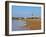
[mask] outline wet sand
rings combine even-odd
[[[13,20],[13,31],[17,30],[18,31],[18,30],[38,30],[41,29],[41,20],[40,19],[16,19],[16,20]],[[23,21],[27,23],[23,23]],[[18,20],[16,21],[16,20]],[[21,26],[21,25],[23,25]],[[20,22],[19,21],[20,21]]]
[[[41,20],[39,19],[26,19],[26,24],[28,25],[23,26],[29,30],[37,30],[41,29]]]

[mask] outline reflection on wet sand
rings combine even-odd
[[[36,19],[30,18],[24,18],[26,19],[22,18],[17,18],[13,20],[13,30],[36,30],[41,29],[41,19],[39,18],[34,18]]]

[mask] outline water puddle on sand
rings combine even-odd
[[[20,20],[13,19],[12,22],[12,31],[23,30],[27,29],[25,28],[24,27],[26,24],[27,26],[26,21]]]

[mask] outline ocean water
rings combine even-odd
[[[27,29],[24,27],[26,24],[26,22],[21,20],[12,19],[12,31],[16,31],[25,30]]]

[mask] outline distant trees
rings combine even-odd
[[[34,16],[34,14],[32,12],[32,17],[25,17],[27,18],[23,17],[12,17],[12,19],[21,19],[19,20],[24,19],[40,19],[42,17],[38,16]]]

